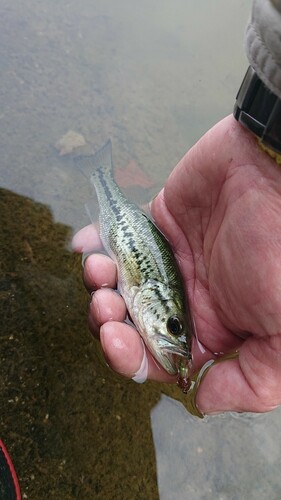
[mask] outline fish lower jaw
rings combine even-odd
[[[178,369],[176,363],[174,359],[174,355],[171,353],[167,351],[166,351],[160,356],[155,356],[158,362],[168,374],[173,375],[177,375],[178,373]]]

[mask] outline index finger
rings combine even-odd
[[[103,249],[103,246],[99,234],[98,228],[93,224],[91,224],[86,226],[77,232],[74,236],[72,240],[72,247],[75,252],[80,253],[86,253],[95,251],[99,251]]]
[[[83,275],[85,286],[90,292],[102,287],[112,288],[116,288],[117,273],[115,264],[108,256],[95,253],[93,253],[84,260],[84,271]],[[97,252],[104,249],[99,235],[98,226],[91,224],[86,226],[75,234],[72,240],[72,247],[75,252],[87,254],[91,252]]]

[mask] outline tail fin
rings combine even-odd
[[[110,138],[104,145],[101,149],[99,149],[96,153],[83,155],[78,156],[74,159],[77,166],[85,177],[88,179],[95,175],[95,170],[101,168],[105,171],[112,172],[112,144]]]

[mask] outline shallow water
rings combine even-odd
[[[133,160],[151,179],[154,187],[130,192],[142,203],[150,199],[161,187],[165,178],[185,152],[210,126],[232,110],[234,98],[247,64],[243,51],[243,34],[251,2],[214,0],[211,5],[198,1],[112,1],[68,0],[41,2],[30,0],[2,0],[0,10],[0,65],[1,69],[0,108],[1,163],[0,168],[0,211],[1,215],[0,268],[1,345],[0,412],[1,436],[14,460],[24,498],[84,499],[95,498],[227,499],[280,498],[281,484],[279,471],[280,453],[275,437],[280,433],[280,410],[256,419],[213,418],[205,422],[193,419],[173,400],[160,395],[177,391],[155,383],[139,386],[110,372],[100,356],[98,345],[88,333],[86,319],[88,297],[81,281],[81,259],[69,250],[72,232],[89,222],[83,207],[90,194],[89,186],[67,157],[59,157],[54,145],[61,136],[71,129],[82,134],[97,149],[111,136],[113,142],[115,165],[123,167]]]

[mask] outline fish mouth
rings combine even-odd
[[[186,357],[189,353],[187,346],[185,341],[180,338],[177,339],[181,342],[180,344],[175,342],[174,342],[163,335],[159,335],[158,340],[159,347],[166,353],[171,355],[176,354],[177,355]]]
[[[160,349],[155,352],[156,358],[167,372],[173,375],[178,374],[178,359],[177,361],[178,356],[185,358],[188,358],[190,354],[185,341],[179,344],[168,338],[160,334],[157,340],[158,348]]]

